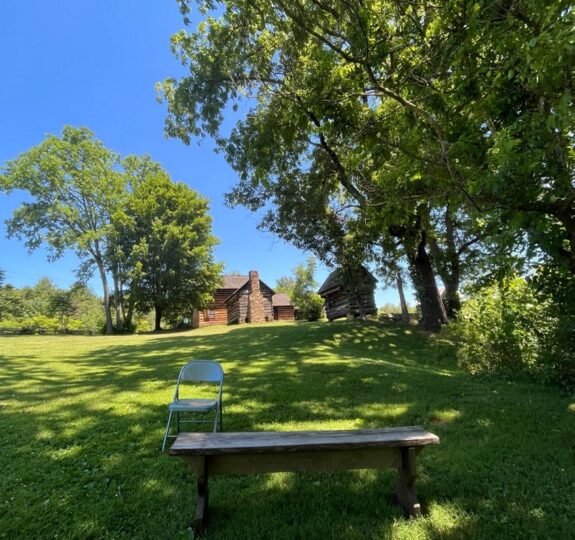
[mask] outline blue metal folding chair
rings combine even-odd
[[[164,451],[168,438],[175,438],[176,435],[169,435],[173,414],[176,413],[177,433],[180,433],[180,424],[187,423],[201,424],[206,423],[213,424],[213,432],[223,429],[222,410],[222,393],[224,377],[224,372],[222,367],[218,362],[210,360],[194,360],[182,366],[177,381],[173,400],[168,407],[169,414],[162,446],[162,451]],[[217,385],[217,396],[213,399],[191,397],[181,398],[180,393],[182,383],[201,384],[209,383]],[[199,415],[203,416],[213,412],[214,416],[213,420],[209,419],[180,419],[180,413],[193,413],[195,418]]]

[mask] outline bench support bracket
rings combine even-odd
[[[416,477],[416,447],[405,447],[400,449],[401,453],[401,466],[398,468],[399,476],[396,486],[396,499],[398,503],[404,510],[409,517],[419,517],[421,514],[421,506],[415,494],[413,485]]]

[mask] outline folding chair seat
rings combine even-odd
[[[193,360],[182,367],[178,376],[173,400],[168,407],[168,418],[162,446],[162,452],[165,448],[168,438],[175,438],[175,435],[169,435],[173,416],[175,412],[178,434],[180,431],[180,424],[188,423],[199,424],[213,424],[213,432],[223,429],[222,410],[222,394],[224,375],[223,369],[219,363],[211,360]],[[217,395],[212,399],[201,397],[180,397],[181,389],[186,383],[195,384],[213,384],[217,386]],[[208,415],[213,412],[213,419],[180,419],[180,413],[196,415]]]

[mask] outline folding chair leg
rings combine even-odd
[[[221,433],[223,430],[223,411],[220,403],[219,413],[219,417],[220,429],[219,429]]]
[[[169,414],[166,428],[162,446],[162,453],[165,449],[166,443],[168,437],[170,426],[172,415],[172,411],[170,411]]]
[[[221,433],[223,425],[222,414],[221,403],[217,405],[216,411],[216,415],[214,421],[214,427],[213,431],[216,432],[219,430]]]

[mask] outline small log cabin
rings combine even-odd
[[[260,279],[257,271],[253,270],[247,275],[231,275],[223,276],[223,285],[214,291],[214,302],[203,311],[195,310],[193,323],[194,327],[199,327],[222,324],[266,322],[276,320],[294,320],[294,308],[287,295],[277,294]]]
[[[274,320],[291,321],[295,320],[294,311],[294,306],[290,299],[288,295],[284,293],[276,293],[272,298],[273,312],[273,316]]]
[[[353,318],[377,313],[374,294],[377,279],[363,266],[354,271],[342,268],[336,270],[330,274],[318,291],[319,295],[323,298],[327,317],[329,321],[344,317]]]

